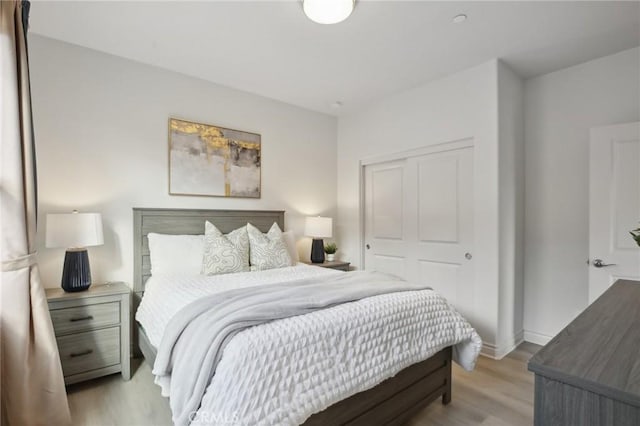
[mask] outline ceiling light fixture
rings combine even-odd
[[[348,18],[354,9],[355,0],[303,0],[303,9],[308,18],[313,21],[320,24],[333,24],[338,23]]]
[[[467,20],[467,15],[463,14],[458,14],[453,18],[452,22],[458,24],[463,22]]]

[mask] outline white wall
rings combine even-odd
[[[526,171],[525,292],[525,340],[543,343],[558,332],[588,305],[588,300],[588,179],[589,129],[596,126],[635,121],[640,118],[640,50],[636,48],[528,80],[525,84]]]
[[[105,231],[105,245],[89,249],[94,282],[114,280],[132,281],[132,207],[150,207],[232,209],[286,209],[286,226],[301,236],[304,216],[319,214],[334,215],[336,199],[336,150],[337,124],[335,118],[128,60],[38,36],[30,35],[30,61],[39,182],[39,229],[38,250],[43,280],[48,287],[59,286],[64,249],[44,249],[45,213],[78,210],[102,212]],[[168,120],[170,116],[259,133],[262,137],[262,198],[258,200],[179,196],[168,196]]]
[[[499,296],[500,324],[497,345],[503,351],[509,351],[522,341],[523,335],[524,260],[524,203],[525,197],[524,164],[524,83],[520,77],[502,62],[498,62],[498,105],[499,159],[500,249],[500,289]]]
[[[497,83],[497,61],[492,61],[448,77],[387,98],[359,112],[340,118],[338,124],[338,242],[341,248],[340,256],[358,266],[360,262],[360,227],[359,206],[360,194],[359,161],[364,158],[378,155],[396,153],[435,144],[468,138],[474,139],[474,181],[479,190],[475,192],[474,231],[475,245],[474,262],[476,275],[473,312],[464,312],[488,344],[493,345],[496,341],[498,314],[498,212]]]

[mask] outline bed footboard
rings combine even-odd
[[[437,398],[442,397],[443,404],[448,404],[451,400],[451,370],[452,348],[447,347],[430,358],[407,368],[371,389],[352,396],[329,407],[323,411],[313,415],[304,424],[305,426],[326,425],[361,425],[366,426],[374,424],[397,425],[403,424],[419,411]]]
[[[451,400],[451,373],[452,347],[447,347],[426,360],[406,368],[393,377],[388,379],[371,389],[354,395],[333,405],[322,411],[311,416],[303,425],[307,426],[342,425],[356,425],[369,426],[373,424],[402,425],[423,408],[441,396],[443,404],[448,404]],[[153,367],[156,355],[156,350],[150,343],[142,327],[138,325],[138,345],[148,364]]]

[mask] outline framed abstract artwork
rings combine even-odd
[[[257,198],[261,198],[261,136],[258,134],[177,119],[169,118],[169,193],[173,195],[188,195]]]

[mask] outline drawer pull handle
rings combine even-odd
[[[73,322],[88,320],[92,320],[93,318],[93,316],[89,315],[90,316],[75,318],[71,318],[70,321]]]
[[[73,353],[71,353],[68,355],[72,358],[74,358],[78,356],[84,356],[93,353],[93,349],[88,349],[85,351]]]

